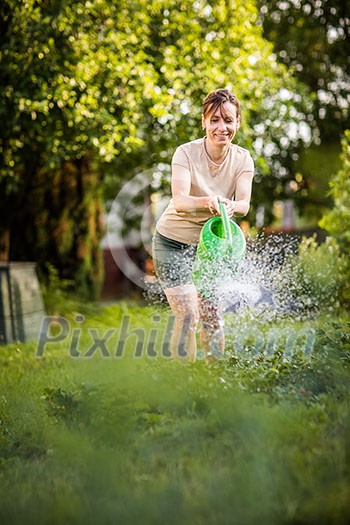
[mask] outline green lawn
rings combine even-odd
[[[53,342],[14,344],[0,348],[0,523],[7,524],[192,524],[282,525],[293,524],[337,525],[349,523],[349,472],[350,432],[349,387],[350,323],[346,316],[336,315],[297,322],[290,318],[257,324],[247,316],[227,315],[227,356],[209,368],[201,359],[195,365],[176,363],[159,354],[166,352],[168,309],[122,303],[100,309],[85,309],[84,320],[73,312],[45,335]],[[137,340],[141,357],[134,357]]]

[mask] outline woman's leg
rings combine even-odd
[[[196,360],[197,350],[196,335],[199,318],[197,290],[193,284],[186,284],[169,288],[165,288],[164,291],[171,309],[174,316],[174,328],[170,346],[170,351],[173,358],[179,360],[187,360],[193,362]]]
[[[199,310],[201,323],[200,338],[201,349],[205,352],[205,356],[208,361],[212,361],[218,359],[223,356],[225,347],[224,328],[224,323],[222,311],[222,308],[219,302],[210,301],[199,295],[198,300]]]

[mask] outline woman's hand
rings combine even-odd
[[[229,199],[225,198],[221,196],[218,196],[219,203],[221,202],[225,204],[228,217],[230,218],[234,216],[234,214],[236,207],[236,202]]]
[[[229,217],[233,217],[236,206],[236,202],[224,197],[220,195],[217,196],[213,196],[209,197],[208,202],[208,208],[211,214],[214,215],[221,215],[220,206],[221,202],[225,204],[228,216]]]
[[[209,210],[212,215],[220,215],[220,212],[219,199],[223,199],[223,197],[219,196],[210,196],[209,198],[208,196],[207,206]]]

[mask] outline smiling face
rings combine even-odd
[[[202,123],[203,127],[206,131],[207,141],[214,146],[223,146],[227,145],[231,142],[239,128],[240,118],[237,114],[237,107],[232,103],[228,101],[225,101],[214,111],[202,117]]]

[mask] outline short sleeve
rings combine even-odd
[[[243,167],[242,165],[241,173],[250,172],[254,173],[254,168],[255,170],[253,158],[248,151],[247,154]]]
[[[189,160],[187,155],[181,145],[176,150],[173,156],[172,161],[172,165],[179,165],[189,170],[190,172],[190,165]]]

